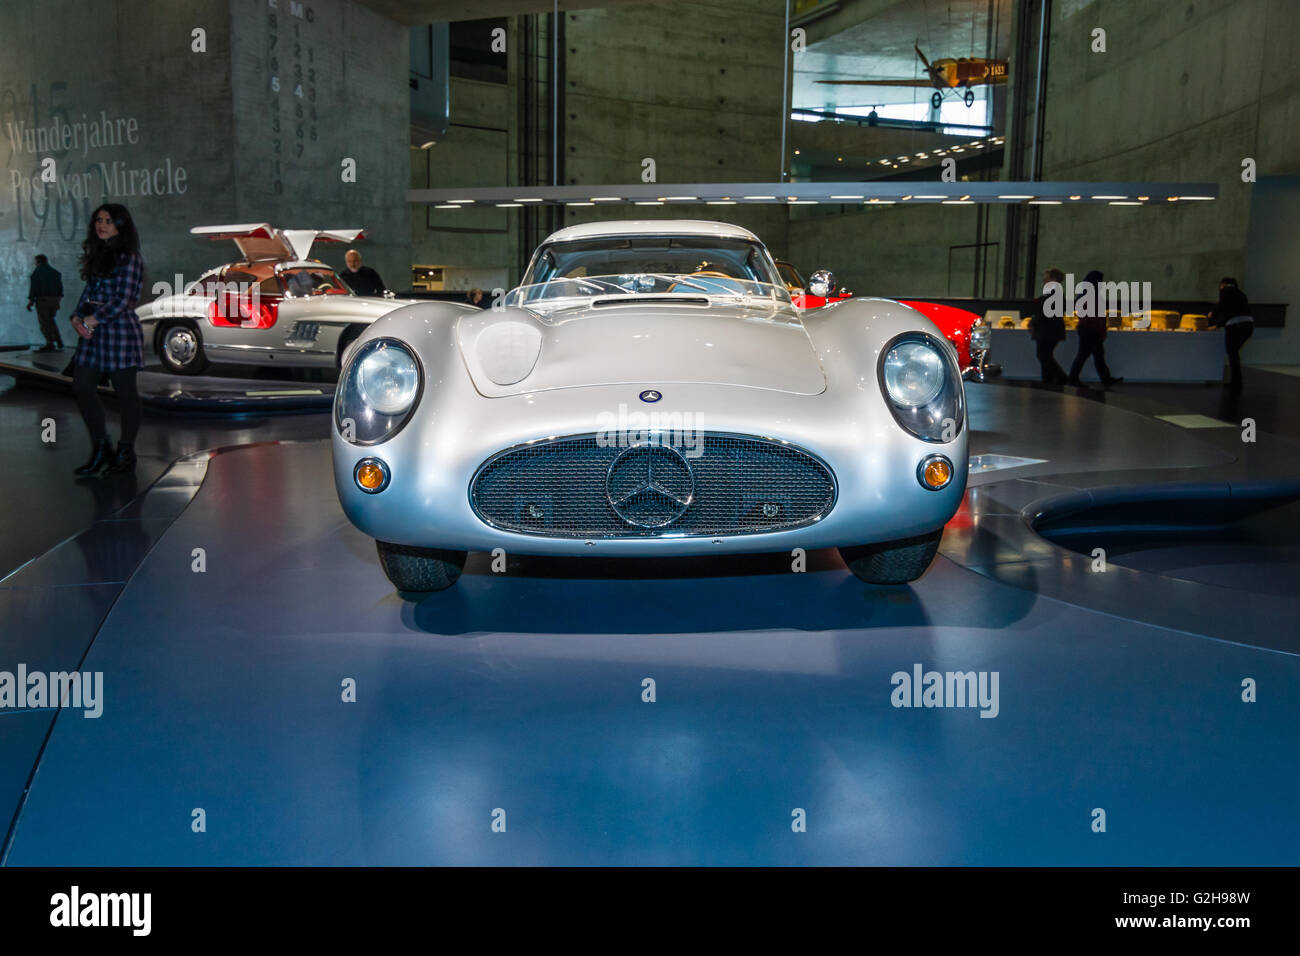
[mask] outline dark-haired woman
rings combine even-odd
[[[143,332],[134,306],[138,303],[143,277],[143,264],[136,230],[126,207],[111,202],[95,209],[83,247],[80,275],[87,283],[71,319],[80,338],[73,361],[73,390],[81,415],[89,431],[93,448],[90,461],[75,470],[78,475],[89,475],[101,471],[104,476],[132,471],[136,463],[134,444],[141,420],[141,404],[135,378],[143,363]],[[102,376],[108,375],[118,399],[122,428],[121,439],[115,451],[107,435],[104,410],[96,389]]]

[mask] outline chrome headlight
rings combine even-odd
[[[904,341],[898,343],[886,352],[883,367],[885,388],[891,400],[897,404],[909,408],[914,408],[926,405],[933,401],[943,389],[945,373],[943,355],[924,341]]]
[[[381,338],[368,341],[352,350],[338,384],[335,402],[335,422],[341,436],[356,444],[375,444],[392,436],[405,424],[418,401],[422,385],[422,377],[418,361],[412,350],[397,339]]]
[[[947,442],[956,438],[964,425],[964,393],[956,360],[947,344],[924,332],[906,332],[892,339],[882,351],[878,366],[878,377],[886,403],[898,424],[915,436],[930,442]]]
[[[991,332],[990,327],[984,319],[980,318],[971,325],[969,332],[969,347],[974,352],[984,352],[989,350],[991,342]]]

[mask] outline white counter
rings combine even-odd
[[[1106,361],[1112,374],[1134,382],[1222,382],[1226,369],[1223,331],[1192,332],[1172,331],[1125,331],[1111,329],[1104,342]],[[1041,374],[1034,343],[1027,329],[993,329],[989,360],[1002,366],[1004,378],[1040,380]],[[1078,350],[1078,340],[1076,331],[1067,331],[1065,340],[1058,345],[1054,353],[1057,361],[1068,374]],[[1097,374],[1090,357],[1079,375],[1082,381],[1097,380]]]

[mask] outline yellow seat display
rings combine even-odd
[[[1208,331],[1208,319],[1206,315],[1200,314],[1182,314],[1179,329],[1185,331]]]

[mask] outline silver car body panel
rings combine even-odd
[[[967,423],[951,441],[936,443],[915,437],[896,424],[876,377],[885,345],[902,332],[924,332],[945,345],[955,371],[956,354],[934,325],[916,311],[884,299],[850,299],[802,316],[790,304],[774,298],[764,306],[717,295],[701,310],[677,305],[577,309],[549,315],[519,308],[482,313],[449,303],[422,303],[395,310],[366,329],[357,346],[376,338],[398,339],[417,355],[423,378],[422,394],[405,425],[386,439],[370,445],[353,444],[340,435],[336,414],[331,426],[336,487],[345,514],[361,531],[382,541],[420,547],[551,555],[655,556],[774,551],[868,544],[936,531],[953,516],[967,484]],[[470,503],[470,483],[483,462],[512,447],[553,438],[595,434],[611,421],[635,413],[658,414],[660,422],[691,422],[703,432],[759,436],[792,443],[820,458],[833,472],[838,498],[828,513],[814,524],[789,530],[710,537],[662,536],[563,538],[505,531],[483,522]],[[517,384],[499,387],[486,376],[472,343],[495,323],[526,323],[543,329],[541,350],[530,373]],[[939,492],[922,487],[916,475],[919,462],[936,451],[954,462],[954,479]],[[379,457],[392,473],[388,486],[378,494],[362,493],[352,478],[357,463],[367,457]],[[661,397],[650,406],[640,396],[649,389]]]
[[[356,325],[367,325],[394,309],[420,300],[358,296],[352,293],[308,296],[287,296],[278,300],[277,322],[265,329],[214,325],[209,318],[209,309],[216,296],[191,293],[197,283],[193,283],[181,293],[160,297],[136,310],[144,329],[146,348],[156,349],[156,332],[171,320],[190,319],[198,326],[206,354],[214,361],[235,364],[333,368],[340,340],[346,329]],[[329,268],[318,262],[290,262],[284,267]],[[214,270],[204,275],[215,278],[222,270]]]
[[[468,317],[456,323],[456,341],[479,393],[492,398],[562,388],[639,384],[714,384],[815,395],[825,390],[825,378],[812,342],[797,316],[787,310],[759,305],[754,299],[736,303],[696,294],[680,303],[659,304],[643,300],[621,305],[614,296],[596,300],[600,305],[552,309],[546,312],[517,307]],[[524,381],[506,385],[497,384],[482,368],[483,355],[479,345],[486,330],[512,320],[539,330],[541,354],[546,357]]]

